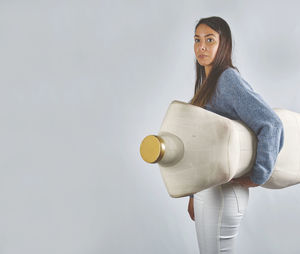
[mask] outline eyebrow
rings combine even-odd
[[[215,35],[213,34],[209,34],[205,35],[205,37],[210,36],[211,35],[215,37]],[[196,35],[193,37],[201,37],[197,35]]]

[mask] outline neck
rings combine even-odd
[[[207,78],[211,70],[211,66],[205,66],[205,70],[206,78]]]

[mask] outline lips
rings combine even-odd
[[[201,54],[197,56],[200,58],[203,58],[208,56],[206,55]]]

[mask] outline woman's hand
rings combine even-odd
[[[194,221],[194,198],[190,197],[188,207],[188,211],[190,216],[193,221]]]
[[[256,184],[253,182],[252,181],[249,176],[245,176],[243,177],[238,178],[234,179],[230,179],[232,180],[228,182],[234,183],[238,183],[245,187],[256,187],[261,185]]]

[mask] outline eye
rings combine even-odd
[[[208,40],[212,40],[209,42],[211,42],[215,39],[211,38],[208,38]]]
[[[195,37],[194,41],[197,42],[200,40],[196,38]]]

